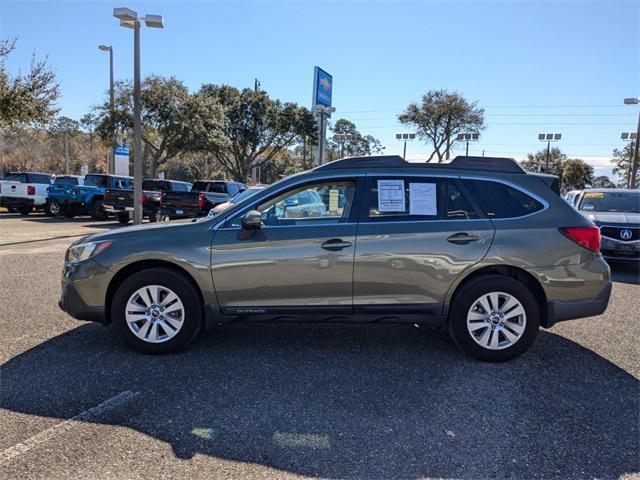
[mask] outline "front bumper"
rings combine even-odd
[[[106,312],[105,301],[108,285],[113,276],[111,271],[101,266],[91,258],[76,264],[65,263],[61,285],[62,289],[59,307],[71,316],[77,319],[105,323],[109,322]]]
[[[640,262],[640,240],[632,241],[624,241],[609,237],[603,236],[601,238],[601,252],[604,258],[608,260],[625,261],[631,261]]]

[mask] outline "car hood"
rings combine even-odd
[[[148,235],[161,237],[163,232],[168,233],[169,230],[180,229],[188,229],[206,220],[206,218],[198,221],[191,219],[180,220],[168,222],[159,222],[119,228],[98,233],[86,237],[81,241],[103,241],[142,236]]]
[[[640,214],[628,212],[597,212],[579,211],[586,218],[592,221],[598,225],[609,224],[640,224]]]

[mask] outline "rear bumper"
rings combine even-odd
[[[191,208],[187,207],[181,207],[163,206],[161,210],[164,215],[169,216],[175,218],[193,218],[204,217],[208,215],[209,209],[203,209],[205,210]]]
[[[559,322],[581,318],[600,315],[606,310],[610,297],[612,288],[612,284],[608,283],[596,298],[589,300],[567,302],[556,300],[548,301],[547,321],[545,326],[548,328]]]
[[[0,196],[0,206],[8,208],[18,208],[29,207],[33,208],[35,205],[34,199],[28,198],[17,197],[9,196]]]

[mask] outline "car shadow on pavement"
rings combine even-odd
[[[629,262],[610,262],[611,273],[613,282],[625,283],[639,285],[640,285],[640,264],[636,262],[633,263]]]
[[[178,355],[144,356],[124,348],[108,328],[86,324],[15,357],[2,366],[1,407],[15,413],[65,419],[127,390],[141,393],[117,414],[108,414],[94,422],[121,425],[170,443],[177,458],[188,459],[197,454],[262,465],[298,474],[331,478],[404,479],[426,477],[475,479],[488,478],[614,478],[639,470],[638,379],[603,358],[564,337],[543,331],[527,355],[506,364],[485,364],[465,358],[454,346],[445,332],[404,326],[237,324],[222,327]]]

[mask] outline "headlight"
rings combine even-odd
[[[105,242],[88,242],[79,244],[71,247],[67,250],[66,261],[73,263],[81,262],[94,256],[108,248],[112,243],[110,240]]]

